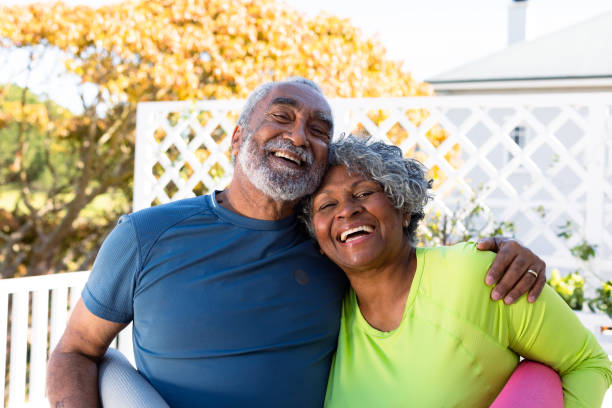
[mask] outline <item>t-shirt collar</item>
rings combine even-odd
[[[279,220],[262,220],[246,217],[238,214],[220,205],[217,201],[216,196],[220,191],[215,190],[210,196],[211,206],[216,215],[228,222],[235,225],[250,229],[261,230],[274,230],[283,229],[291,226],[297,222],[297,214],[293,214]]]

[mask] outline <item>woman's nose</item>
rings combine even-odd
[[[338,213],[335,215],[339,218],[349,218],[358,214],[362,211],[361,205],[353,200],[347,200],[340,205]]]

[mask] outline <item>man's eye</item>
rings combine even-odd
[[[326,129],[318,127],[312,127],[311,129],[311,133],[316,137],[324,139],[329,140],[330,136],[330,132]]]
[[[290,119],[290,118],[287,114],[283,113],[273,113],[272,115],[274,119],[281,121],[289,121]]]

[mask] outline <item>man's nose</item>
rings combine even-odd
[[[294,146],[308,146],[308,141],[305,129],[305,124],[303,124],[298,121],[289,131],[284,134],[284,138],[290,139]]]

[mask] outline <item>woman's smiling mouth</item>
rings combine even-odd
[[[374,227],[367,225],[361,225],[346,230],[340,234],[337,238],[340,242],[344,243],[348,243],[356,240],[364,236],[368,235],[374,231]]]

